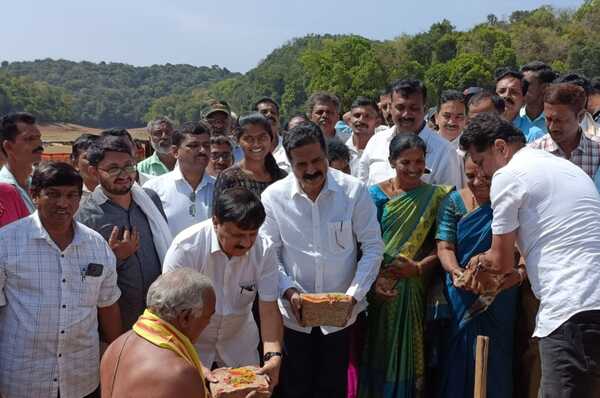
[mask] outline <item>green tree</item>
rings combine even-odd
[[[340,97],[343,109],[347,109],[355,97],[362,95],[376,97],[378,93],[386,84],[386,77],[384,69],[376,57],[371,43],[368,39],[358,36],[351,36],[338,39],[325,39],[322,49],[305,51],[300,60],[309,79],[308,90],[313,91],[324,90],[332,92]]]

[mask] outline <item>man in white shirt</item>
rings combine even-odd
[[[345,143],[350,136],[350,134],[342,132],[337,133],[335,127],[340,118],[340,100],[336,95],[326,92],[316,92],[311,95],[307,101],[307,115],[309,120],[320,126],[325,137],[328,138],[337,137]]]
[[[580,168],[569,161],[540,150],[525,147],[525,138],[519,130],[496,115],[482,114],[470,121],[461,138],[461,147],[466,150],[487,176],[492,176],[491,201],[494,212],[492,227],[493,237],[491,250],[474,257],[468,266],[481,267],[486,271],[503,274],[511,272],[514,266],[514,248],[516,242],[525,261],[533,292],[541,300],[534,336],[540,338],[539,343],[542,370],[541,391],[543,397],[597,397],[600,387],[600,288],[600,196],[589,176]]]
[[[259,298],[259,313],[264,356],[264,365],[260,372],[269,375],[271,388],[277,385],[282,354],[281,347],[282,321],[277,303],[278,291],[278,274],[275,249],[267,239],[257,234],[265,218],[265,210],[258,197],[245,188],[238,187],[225,190],[215,200],[213,218],[188,228],[175,238],[165,257],[163,272],[183,267],[195,269],[208,276],[213,283],[217,297],[215,313],[195,344],[204,365],[210,369],[212,365],[236,367],[259,364],[258,346],[259,338],[257,326],[252,314],[252,305],[258,292]],[[210,381],[211,377],[208,370],[204,373]]]
[[[206,172],[211,148],[210,139],[210,126],[205,122],[201,121],[197,123],[187,123],[173,133],[172,141],[174,148],[174,154],[177,162],[173,171],[154,178],[146,182],[143,187],[153,191],[159,196],[173,237],[186,228],[212,217],[212,203],[215,179]]]
[[[358,178],[370,186],[395,176],[395,172],[389,164],[389,144],[395,135],[401,133],[408,133],[417,134],[427,144],[426,166],[432,173],[424,175],[423,180],[429,183],[451,185],[460,188],[463,180],[461,162],[456,151],[449,142],[427,127],[424,118],[425,114],[426,88],[420,80],[399,80],[392,85],[392,105],[391,112],[395,125],[387,130],[374,135],[366,146],[359,163]]]
[[[120,296],[117,280],[116,259],[105,240],[95,231],[72,219],[79,205],[83,182],[81,177],[69,164],[52,162],[39,165],[32,177],[32,193],[37,209],[33,214],[11,224],[0,230],[0,309],[0,396],[13,398],[48,397],[78,398],[87,397],[99,397],[99,323],[105,340],[111,342],[122,333],[120,313],[117,301]]]
[[[328,167],[325,139],[318,125],[307,122],[291,130],[284,138],[284,147],[292,166],[293,173],[267,188],[262,196],[267,216],[263,229],[264,234],[270,238],[278,251],[280,276],[279,283],[279,304],[284,320],[284,336],[285,358],[282,370],[282,393],[286,398],[303,397],[345,397],[349,349],[348,328],[367,305],[365,297],[377,275],[382,257],[383,245],[375,208],[366,186],[353,177]],[[352,297],[354,305],[344,328],[326,326],[311,328],[302,326],[300,295],[304,293],[341,293]],[[357,261],[359,243],[362,251],[361,259]]]
[[[368,98],[364,97],[357,97],[351,105],[350,118],[350,126],[352,130],[352,136],[345,142],[350,152],[350,169],[353,176],[358,176],[358,165],[363,152],[369,141],[372,138],[378,123],[378,108],[376,103]]]
[[[438,127],[438,134],[450,142],[455,149],[458,149],[460,135],[466,123],[466,105],[464,101],[464,95],[458,91],[454,90],[444,90],[441,95],[438,102],[437,111],[435,119]]]

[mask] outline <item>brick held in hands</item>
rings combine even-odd
[[[341,293],[326,293],[322,294],[301,294],[301,298],[302,302],[301,307],[303,325],[311,327],[318,326],[330,326],[341,327],[345,326],[349,314],[353,306],[352,301],[352,297]]]
[[[258,368],[251,366],[237,368],[218,368],[210,373],[219,381],[216,383],[210,383],[211,394],[213,398],[244,398],[250,393],[256,391],[256,398],[269,397],[268,383],[265,375],[257,375]]]

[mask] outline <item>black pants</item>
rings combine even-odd
[[[349,335],[348,328],[328,335],[323,335],[320,328],[313,328],[310,334],[299,332],[285,328],[284,333],[284,359],[282,364],[280,396],[284,398],[345,398],[347,387],[347,372],[349,356]]]
[[[600,397],[600,310],[586,311],[576,314],[549,335],[539,340],[542,376],[540,394],[541,398],[595,398]]]

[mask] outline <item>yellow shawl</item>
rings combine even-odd
[[[179,331],[171,324],[161,319],[150,311],[146,309],[133,326],[133,331],[142,338],[159,347],[167,349],[172,351],[184,359],[191,365],[197,369],[204,385],[206,385],[201,362],[195,348],[187,337]]]

